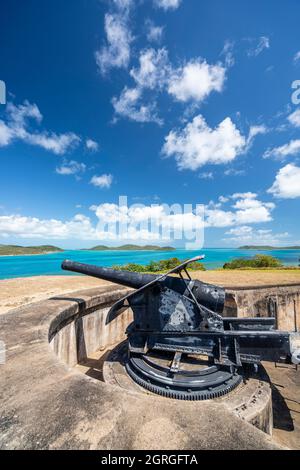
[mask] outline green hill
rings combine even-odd
[[[139,251],[173,251],[176,249],[168,246],[164,247],[163,247],[152,245],[139,246],[139,245],[126,244],[118,247],[110,247],[103,245],[99,245],[89,249],[84,249],[87,251]]]
[[[0,245],[0,256],[23,255],[34,255],[50,253],[59,252],[65,251],[55,246],[50,245],[34,246],[27,246],[27,247],[16,245]]]

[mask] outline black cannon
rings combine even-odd
[[[126,308],[131,307],[133,314],[133,322],[127,327],[128,347],[128,356],[125,366],[128,373],[138,384],[151,391],[168,397],[193,400],[207,399],[221,396],[233,390],[242,380],[243,368],[247,363],[256,366],[262,361],[293,363],[298,364],[300,360],[300,334],[275,330],[275,318],[234,318],[222,317],[225,301],[225,290],[218,286],[207,284],[197,280],[192,280],[187,270],[188,264],[204,259],[200,256],[185,262],[163,275],[142,274],[83,264],[67,260],[62,263],[62,269],[92,276],[136,289],[117,302],[109,311],[106,322],[111,322]]]

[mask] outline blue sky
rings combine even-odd
[[[7,84],[7,105],[0,105],[0,148],[1,170],[0,209],[0,243],[39,244],[51,243],[70,248],[91,246],[101,242],[119,244],[97,230],[97,223],[120,219],[125,214],[117,207],[119,196],[128,196],[128,205],[145,204],[145,209],[132,208],[125,215],[129,222],[144,221],[143,215],[152,214],[162,226],[170,218],[162,204],[205,204],[205,243],[207,247],[238,246],[242,244],[273,244],[281,246],[300,243],[299,203],[300,199],[300,106],[292,102],[292,83],[300,78],[300,1],[246,0],[180,0],[43,0],[3,0],[0,9],[0,79]],[[143,243],[153,241],[146,230],[141,235],[136,227],[127,241]],[[194,210],[184,219],[192,223],[198,218]],[[171,243],[183,247],[184,240]]]

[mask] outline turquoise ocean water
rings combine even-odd
[[[176,250],[171,252],[133,251],[111,251],[99,252],[75,250],[47,255],[21,256],[16,256],[0,257],[0,279],[46,275],[65,275],[69,273],[61,270],[61,262],[66,258],[85,263],[94,264],[108,267],[117,264],[125,264],[129,262],[133,262],[141,264],[146,264],[153,260],[160,260],[175,257],[184,260],[201,254],[205,255],[204,263],[207,269],[213,269],[222,267],[224,263],[229,261],[237,257],[251,257],[258,253],[263,253],[273,255],[286,265],[299,265],[300,250],[282,250],[266,251],[210,248],[197,251]]]

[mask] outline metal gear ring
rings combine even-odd
[[[238,374],[236,370],[232,372],[226,368],[214,365],[201,370],[191,371],[179,370],[175,373],[170,372],[170,368],[161,366],[145,355],[144,356],[130,357],[125,365],[126,370],[130,377],[140,386],[153,393],[169,398],[194,401],[199,400],[207,400],[217,398],[225,395],[230,392],[240,384],[242,380],[242,376]]]

